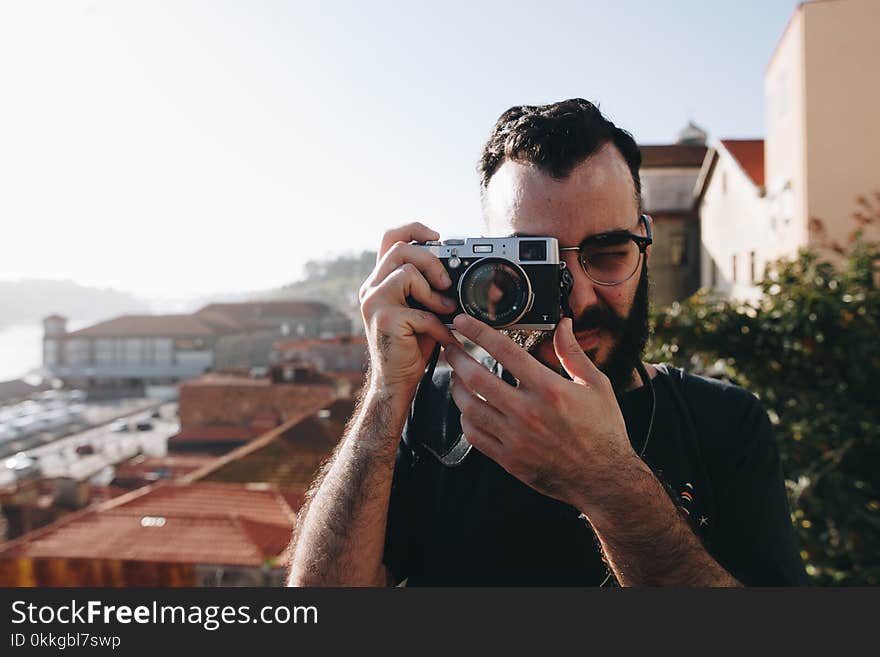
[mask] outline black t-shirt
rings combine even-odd
[[[433,386],[418,400],[414,422],[408,423],[397,454],[389,510],[384,562],[398,581],[406,578],[408,586],[427,585],[599,585],[609,573],[601,558],[596,536],[574,507],[536,492],[474,448],[455,468],[442,464],[434,453],[443,453],[460,435],[459,413],[448,392],[448,372],[436,372]],[[708,551],[728,572],[746,585],[795,585],[804,583],[804,573],[791,523],[779,458],[768,416],[756,397],[739,387],[668,368],[652,379],[657,400],[653,428],[644,457]],[[633,448],[640,453],[648,429],[651,395],[644,385],[618,398]]]

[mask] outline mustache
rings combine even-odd
[[[610,307],[603,305],[596,305],[589,308],[579,316],[573,319],[573,329],[574,333],[596,329],[604,329],[608,331],[616,332],[621,330],[625,324],[626,318],[618,316]]]
[[[626,325],[626,318],[618,316],[610,307],[601,305],[592,306],[577,317],[573,318],[573,333],[577,333],[598,328],[615,335],[620,334]],[[534,354],[546,343],[551,343],[553,339],[553,331],[529,331],[514,329],[501,329],[502,333],[528,352]]]

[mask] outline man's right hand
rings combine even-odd
[[[416,222],[387,231],[384,235],[377,256],[377,265],[360,289],[361,310],[370,351],[370,387],[383,388],[402,403],[410,403],[436,343],[446,344],[457,341],[435,314],[448,314],[456,308],[455,303],[436,291],[449,289],[451,282],[440,260],[426,249],[411,245],[410,241],[439,240],[439,234],[420,223]],[[433,312],[411,308],[407,301],[408,296]]]

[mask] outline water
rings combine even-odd
[[[43,328],[40,322],[17,324],[0,327],[0,381],[5,381],[20,378],[32,370],[42,365],[42,346]]]
[[[43,331],[42,322],[38,321],[0,326],[0,381],[6,381],[20,378],[35,369],[42,367],[42,345]],[[91,324],[92,322],[80,320],[68,320],[67,325],[68,331],[73,331]]]

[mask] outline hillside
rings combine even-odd
[[[23,279],[18,281],[0,281],[0,326],[35,322],[51,314],[60,314],[72,319],[92,321],[126,313],[150,312],[149,303],[130,294],[109,288],[99,288],[83,286],[68,280]]]
[[[359,310],[358,293],[359,288],[375,266],[376,252],[365,251],[356,255],[343,255],[333,259],[307,262],[305,268],[305,278],[273,290],[269,290],[254,296],[254,298],[277,300],[309,300],[323,302],[347,313],[352,319],[355,332],[362,332],[362,323]]]

